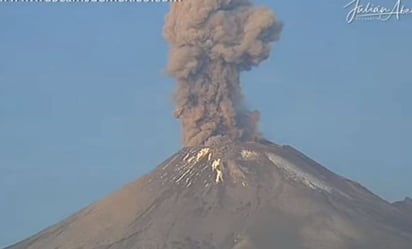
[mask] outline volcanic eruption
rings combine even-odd
[[[250,0],[211,0],[209,1],[185,1],[173,5],[170,13],[167,19],[164,34],[170,45],[170,60],[168,72],[177,79],[177,89],[175,97],[177,105],[175,116],[181,120],[183,131],[183,142],[185,146],[194,146],[203,144],[211,137],[220,135],[225,136],[233,140],[249,141],[259,136],[257,129],[257,124],[259,117],[258,112],[251,112],[244,105],[239,76],[241,71],[250,69],[269,57],[272,43],[279,39],[282,26],[278,19],[267,8],[254,8]]]
[[[412,244],[412,230],[411,199],[392,204],[378,197],[359,184],[335,174],[292,147],[275,144],[264,139],[257,130],[258,113],[248,110],[244,104],[239,75],[241,71],[250,69],[268,57],[273,42],[279,39],[282,26],[278,19],[266,8],[254,8],[249,0],[185,0],[173,4],[164,31],[166,40],[170,43],[170,60],[168,71],[177,80],[177,90],[175,96],[177,107],[175,115],[182,123],[184,148],[170,157],[149,174],[127,185],[122,189],[59,223],[6,249],[322,249],[410,249]]]

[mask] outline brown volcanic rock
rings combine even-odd
[[[376,196],[360,185],[336,175],[289,146],[280,146],[269,143],[215,144],[211,149],[212,157],[197,161],[196,156],[202,148],[185,148],[167,160],[150,174],[126,186],[116,193],[46,230],[7,249],[205,249],[322,249],[341,249],[354,248],[370,249],[383,248],[410,249],[412,244],[412,219],[402,212],[396,207]],[[215,183],[215,173],[211,167],[212,161],[220,157],[224,163],[223,172],[224,182]]]
[[[407,197],[402,201],[398,201],[393,203],[394,206],[398,208],[407,215],[410,215],[408,216],[412,217],[412,199],[408,197]]]

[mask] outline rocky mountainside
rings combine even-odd
[[[402,201],[394,202],[393,205],[403,211],[405,214],[410,216],[411,218],[412,216],[412,199],[407,197]]]
[[[399,205],[391,204],[375,195],[359,184],[344,178],[333,173],[290,146],[280,146],[267,142],[251,143],[222,143],[207,147],[184,148],[161,164],[150,174],[126,186],[116,193],[36,235],[6,249],[228,249],[361,249],[410,249],[412,244],[412,218]]]

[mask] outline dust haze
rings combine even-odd
[[[257,127],[259,119],[259,112],[248,110],[244,104],[242,91],[240,83],[240,72],[250,69],[269,57],[273,43],[279,39],[282,28],[282,24],[272,12],[265,8],[255,8],[250,0],[211,0],[203,1],[186,0],[179,2],[173,3],[164,28],[164,35],[170,46],[170,57],[167,71],[177,81],[177,89],[174,97],[177,107],[174,115],[181,121],[183,132],[183,146],[191,146],[202,145],[210,138],[216,136],[226,136],[232,140],[241,141],[252,140],[260,136]]]

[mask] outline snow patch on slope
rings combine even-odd
[[[242,158],[248,160],[252,160],[257,158],[258,157],[258,153],[254,152],[255,151],[246,150],[242,150],[241,153]]]
[[[325,191],[331,193],[332,191],[332,187],[328,186],[328,185],[318,178],[307,172],[305,172],[301,169],[292,163],[281,157],[271,153],[266,153],[267,156],[270,161],[277,167],[281,169],[285,172],[288,177],[296,181],[298,181],[304,184],[312,189],[316,190],[316,189]]]

